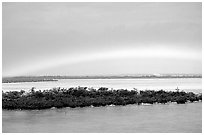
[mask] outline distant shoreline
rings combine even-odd
[[[28,76],[10,77],[3,77],[2,79],[2,83],[11,83],[28,82],[37,82],[54,81],[58,81],[58,79],[161,79],[166,79],[183,78],[202,78],[202,75],[136,75],[134,76]]]

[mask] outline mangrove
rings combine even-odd
[[[144,90],[146,91],[141,90],[139,91],[135,89],[133,90],[122,89],[114,90],[108,90],[108,88],[102,87],[98,89],[84,87],[68,88],[69,89],[61,88],[55,88],[48,90],[37,90],[33,87],[29,92],[23,90],[19,91],[14,91],[2,92],[2,108],[10,110],[17,109],[25,109],[29,110],[34,109],[46,109],[54,107],[57,108],[69,107],[73,108],[78,107],[85,107],[92,106],[96,107],[110,105],[120,105],[137,104],[139,105],[143,103],[152,104],[156,103],[160,103],[165,104],[169,102],[175,102],[178,104],[184,104],[187,102],[202,101],[202,94],[196,94],[192,92],[176,91],[167,91],[161,90],[157,91],[153,90]]]

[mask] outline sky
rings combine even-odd
[[[130,3],[87,3],[73,3],[69,2],[65,3],[21,3],[3,2],[2,9],[2,76],[45,75],[68,75],[72,76],[85,75],[110,75],[133,74],[175,74],[179,73],[192,74],[202,74],[202,3],[159,3],[155,2],[151,3],[142,3],[138,2]]]

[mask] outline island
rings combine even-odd
[[[37,90],[33,87],[29,92],[22,91],[16,91],[2,92],[2,108],[10,110],[19,109],[31,110],[34,109],[46,109],[55,107],[56,108],[71,107],[69,108],[82,107],[89,107],[87,106],[97,107],[111,105],[119,105],[138,104],[136,105],[145,104],[154,104],[159,103],[164,104],[172,102],[179,104],[184,104],[188,102],[202,101],[202,94],[196,94],[192,92],[187,92],[176,90],[178,91],[169,91],[161,90],[157,91],[153,90],[144,90],[146,91],[134,89],[132,90],[122,89],[113,90],[108,90],[108,88],[102,87],[98,89],[83,87],[67,88],[69,89],[61,88],[55,88],[47,90]]]
[[[47,76],[18,76],[16,77],[3,77],[2,79],[2,83],[12,83],[27,82],[39,82],[52,81],[56,81],[58,80]]]
[[[166,78],[170,79],[171,78],[202,78],[202,75],[200,74],[134,74],[132,75],[107,75],[101,76],[103,75],[91,76],[21,76],[7,77],[3,77],[2,79],[2,83],[11,83],[28,82],[36,82],[53,81],[58,81],[60,79],[146,79],[161,78],[165,79]]]

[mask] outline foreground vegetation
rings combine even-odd
[[[118,105],[137,104],[146,103],[151,104],[156,103],[160,103],[164,104],[168,102],[176,102],[179,104],[184,104],[187,102],[192,102],[202,100],[202,94],[195,94],[191,92],[187,93],[183,91],[179,92],[180,91],[166,91],[162,90],[158,91],[150,90],[143,91],[131,90],[130,91],[122,89],[120,90],[108,90],[108,88],[99,88],[98,90],[90,88],[84,87],[78,87],[76,88],[71,88],[67,89],[61,88],[54,88],[50,90],[37,91],[33,88],[27,93],[22,90],[19,93],[18,91],[2,92],[2,108],[5,109],[45,109],[54,107],[59,108],[65,107],[69,107],[73,108],[78,107],[94,106],[94,107],[110,105]]]

